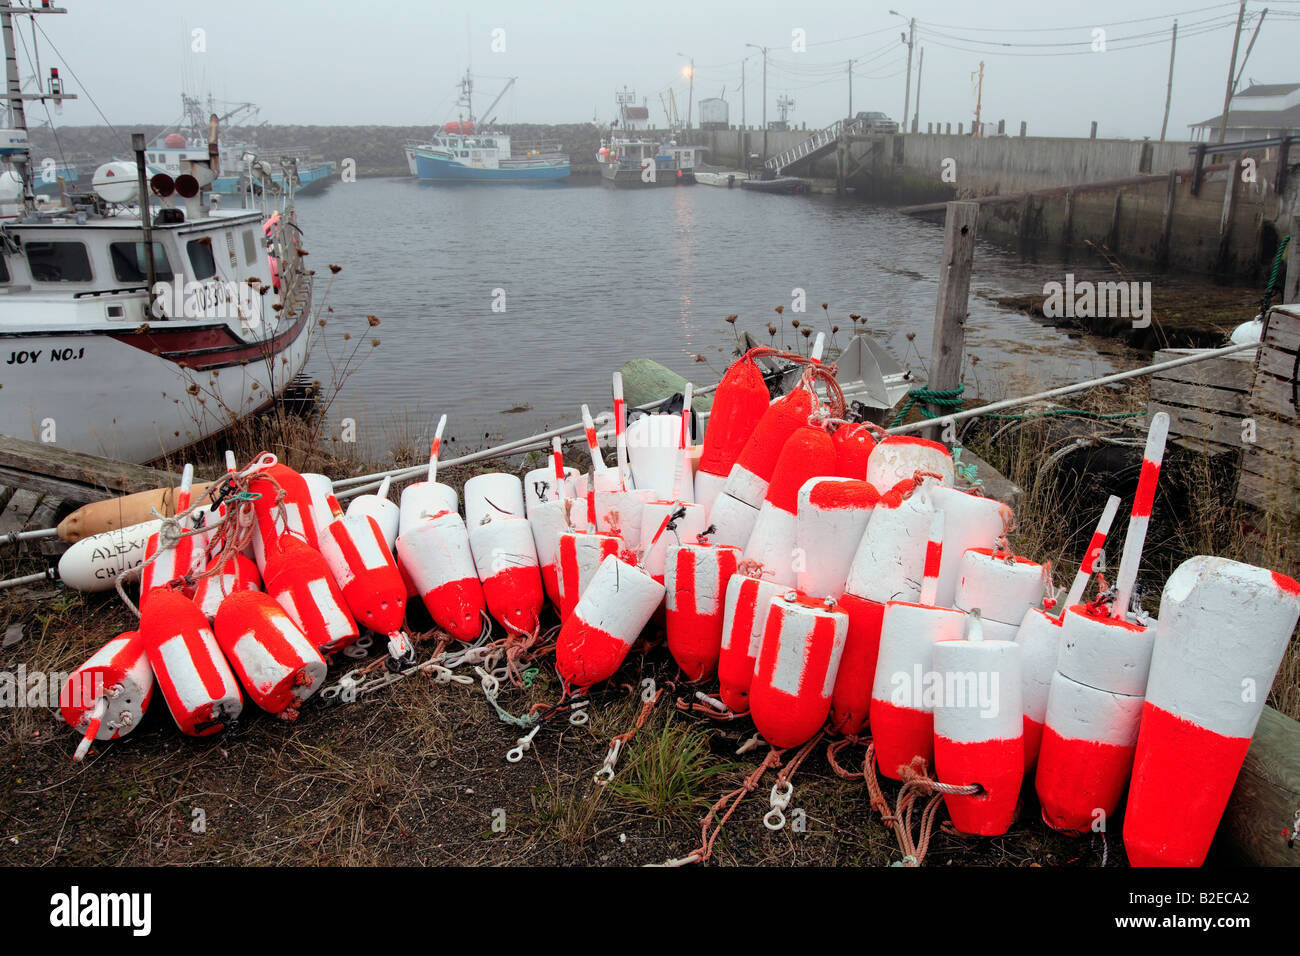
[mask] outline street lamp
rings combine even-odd
[[[760,50],[763,56],[762,102],[762,120],[764,137],[763,140],[763,160],[766,161],[767,155],[767,139],[768,127],[766,119],[766,71],[768,47],[746,42],[745,46],[754,48]]]
[[[900,131],[906,133],[910,106],[910,86],[915,27],[915,18],[909,18],[895,10],[890,9],[890,14],[901,18],[908,22],[909,28],[908,33],[900,35],[902,41],[908,48],[906,88],[905,89],[905,104]]]
[[[683,68],[683,75],[690,80],[688,95],[688,118],[687,129],[692,128],[693,108],[693,91],[694,63],[693,58],[689,57],[679,51],[676,55],[690,60],[690,65]]]

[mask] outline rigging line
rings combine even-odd
[[[66,168],[70,165],[64,152],[58,132],[51,115],[48,101],[40,100],[61,161]],[[40,87],[41,79],[39,72],[39,66],[34,63],[34,59],[26,44],[26,40],[21,30],[13,30],[14,34],[19,38],[26,56],[35,73],[38,91]]]
[[[1012,42],[980,39],[941,32],[926,28],[921,31],[923,35],[935,36],[956,41],[990,46],[1022,48],[1027,47],[1064,47],[1091,46],[1094,41],[1090,39],[1086,40],[1051,42]],[[1154,31],[1107,38],[1108,43],[1168,36],[1168,29],[1162,29]],[[1185,30],[1192,30],[1212,24],[1216,25],[1225,25],[1236,22],[1236,16],[1211,18],[1186,24]],[[1253,19],[1253,15],[1246,20]]]
[[[43,28],[37,22],[36,27],[67,70],[70,77],[92,105],[103,121],[109,128],[116,138],[121,135],[116,129],[103,112],[85,84],[79,78],[67,60]]]
[[[1028,32],[1062,32],[1091,29],[1097,27],[1117,26],[1180,17],[1237,5],[1233,0],[1226,0],[1220,3],[1209,6],[1128,20],[1105,23],[1096,22],[1078,26],[1029,28],[988,27],[965,26],[949,24],[935,24],[928,21],[917,20],[918,27],[923,25],[948,29],[966,30],[976,32],[994,32],[1005,33]],[[1300,3],[1300,0],[1270,0],[1270,2],[1285,2]]]

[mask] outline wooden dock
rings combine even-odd
[[[1170,440],[1183,447],[1205,454],[1235,454],[1243,449],[1243,421],[1249,414],[1248,408],[1254,372],[1249,352],[1213,359],[1156,373],[1152,376],[1147,417],[1165,411],[1170,417]],[[1196,349],[1164,349],[1156,352],[1154,362],[1163,362],[1204,351]]]
[[[1272,308],[1265,319],[1263,347],[1258,351],[1246,417],[1253,427],[1247,427],[1244,420],[1238,427],[1246,434],[1237,499],[1263,512],[1294,518],[1300,511],[1300,305]]]

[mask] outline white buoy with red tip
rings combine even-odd
[[[933,512],[928,540],[919,603],[888,601],[883,614],[878,656],[873,683],[869,719],[880,773],[894,780],[903,779],[900,768],[907,767],[917,755],[932,763],[934,734],[933,711],[938,696],[934,679],[933,646],[940,641],[961,639],[965,630],[967,615],[962,611],[932,606],[937,590],[943,528],[943,512]]]
[[[1069,607],[1079,603],[1082,599],[1088,582],[1103,551],[1104,545],[1121,502],[1118,496],[1110,495],[1081,564],[1064,602],[1064,607]]]
[[[773,599],[787,591],[777,584],[737,573],[732,576],[726,588],[722,636],[718,664],[720,696],[724,704],[734,712],[740,713],[749,710],[749,695],[760,651],[769,608]]]
[[[321,532],[319,550],[344,597],[356,624],[384,635],[401,629],[404,623],[407,588],[378,523],[368,515],[344,516],[335,498],[330,498],[331,507],[336,519]]]
[[[489,615],[514,633],[531,634],[537,630],[544,599],[544,594],[537,552],[530,524],[526,518],[512,514],[499,514],[482,524],[470,525],[468,529],[471,549]],[[466,499],[468,508],[469,495],[467,482]]]
[[[130,733],[138,725],[150,702],[154,686],[154,675],[148,660],[144,644],[137,631],[130,631],[119,635],[106,643],[68,677],[60,692],[59,704],[62,717],[73,729],[83,733],[83,738],[74,754],[76,761],[83,758],[95,740],[117,739]]]
[[[193,531],[193,524],[187,518],[170,525],[166,523],[155,533],[150,536],[146,547],[145,564],[141,572],[140,585],[141,597],[179,578],[188,578],[202,571],[205,565],[204,550],[205,535],[201,533],[179,533]],[[193,471],[192,464],[185,464],[177,493],[176,512],[179,516],[190,508]],[[176,527],[179,531],[172,542],[168,528]],[[192,591],[194,584],[186,583],[186,589]],[[168,546],[164,546],[166,536]]]
[[[249,591],[232,595],[223,602],[214,624],[215,637],[247,693],[260,708],[270,713],[279,714],[299,706],[320,688],[327,670],[327,665],[315,647],[275,600],[264,593]]]
[[[1000,501],[931,482],[928,487],[934,507],[945,514],[945,535],[943,560],[940,571],[937,599],[938,606],[951,607],[954,603],[960,563],[965,552],[972,548],[994,548],[1010,529],[1013,519],[1012,509]]]
[[[943,784],[960,787],[976,784],[982,789],[976,794],[945,793],[944,801],[955,828],[964,835],[995,836],[1005,834],[1014,821],[1024,774],[1023,724],[1021,692],[1020,647],[1015,642],[982,639],[979,615],[970,615],[967,639],[936,642],[933,647],[934,672],[943,689],[934,708],[934,761],[936,778]]]
[[[1019,556],[989,548],[971,548],[965,552],[960,563],[958,583],[954,598],[954,607],[964,611],[979,610],[987,637],[1012,641],[1028,609],[1040,605],[1044,595],[1044,568],[1041,564]]]
[[[445,510],[435,516],[425,518],[398,538],[396,557],[409,576],[435,623],[455,639],[466,642],[474,640],[482,633],[486,608],[485,598],[472,553],[468,531],[460,514]]]
[[[623,539],[616,535],[589,530],[585,532],[564,532],[559,535],[557,561],[559,573],[561,600],[558,606],[561,621],[567,621],[606,556],[621,556],[625,546]]]
[[[770,405],[769,392],[761,371],[753,360],[743,356],[728,368],[714,394],[709,423],[703,442],[703,448],[695,478],[696,501],[711,515],[714,503],[723,490],[730,471],[757,425]]]
[[[772,599],[766,618],[760,652],[749,694],[750,711],[759,732],[775,748],[797,747],[814,736],[822,727],[830,711],[832,690],[847,635],[848,620],[845,614],[835,609],[832,601],[820,600],[791,591]]]
[[[850,568],[879,497],[875,488],[866,481],[824,476],[811,478],[803,484],[798,493],[796,543],[803,557],[797,571],[797,586],[799,590],[814,597],[827,597],[837,600],[843,595]]]
[[[522,480],[518,476],[508,473],[498,472],[474,476],[466,481],[463,487],[466,525],[471,530],[486,521],[507,517],[526,518],[526,512]]]
[[[902,480],[912,478],[917,471],[939,474],[939,483],[946,487],[953,487],[955,474],[951,453],[945,444],[913,435],[886,435],[872,451],[868,459],[866,479],[878,488],[890,488]]]
[[[329,497],[334,494],[333,481],[325,475],[316,473],[302,473],[301,476],[308,489],[312,519],[316,528],[322,528],[329,524],[333,519],[328,502]]]
[[[286,534],[266,559],[264,580],[265,590],[278,603],[318,650],[325,654],[338,651],[356,641],[360,632],[343,593],[323,556],[319,552],[291,534]]]
[[[664,586],[639,569],[610,554],[603,561],[557,638],[556,653],[557,671],[569,687],[580,688],[608,679],[621,666],[629,650],[664,598]]]
[[[399,532],[400,522],[400,507],[388,498],[392,478],[385,477],[375,495],[358,495],[349,505],[346,512],[348,516],[368,516],[374,519],[378,525],[385,542],[391,550],[394,546]]]
[[[558,559],[560,535],[570,530],[569,517],[571,489],[561,455],[560,438],[553,438],[553,462],[551,470],[531,471],[525,479],[526,509],[537,555],[545,595],[558,610],[561,606],[562,596]]]
[[[856,736],[868,725],[886,604],[891,601],[909,602],[919,600],[921,584],[929,571],[938,572],[932,563],[942,557],[942,549],[930,538],[935,514],[928,492],[931,481],[918,488],[910,478],[881,494],[852,560],[838,606],[849,618],[848,636],[832,698],[831,725],[839,733]]]
[[[611,469],[605,461],[599,445],[599,437],[589,407],[585,404],[580,407],[587,446],[594,474],[595,490],[601,492],[622,490],[622,481],[619,474],[615,469]],[[584,495],[589,490],[585,485],[580,488]]]
[[[262,581],[254,561],[239,552],[231,556],[217,555],[211,559],[204,570],[206,575],[197,581],[193,598],[194,602],[209,620],[213,621],[222,602],[229,595],[240,591],[261,589]]]
[[[249,492],[260,496],[251,504],[256,520],[256,531],[252,539],[254,555],[260,572],[265,574],[265,565],[268,551],[278,542],[281,535],[287,531],[314,548],[319,546],[317,538],[318,529],[313,516],[313,499],[311,490],[301,474],[277,461],[274,455],[264,453],[253,463],[257,473],[252,475],[248,487]],[[283,502],[278,502],[279,492],[284,494]]]
[[[800,489],[809,479],[835,472],[836,455],[832,438],[824,429],[813,426],[802,426],[794,431],[784,445],[753,529],[744,547],[744,559],[755,567],[760,577],[788,587],[796,584],[798,568],[820,560],[820,548],[797,554],[797,513]]]
[[[649,501],[644,504],[641,514],[641,532],[643,540],[641,565],[658,582],[663,583],[668,546],[671,541],[693,543],[707,530],[707,517],[704,508],[691,500],[691,467],[689,461],[689,426],[692,397],[692,385],[688,381],[684,390],[684,406],[680,423],[676,465],[672,492],[661,500]]]
[[[408,485],[401,494],[399,508],[399,536],[417,525],[423,519],[446,511],[457,512],[460,498],[454,488],[437,481],[437,472],[442,440],[447,418],[445,414],[440,417],[431,446],[426,480]]]
[[[738,566],[740,551],[734,547],[674,542],[668,546],[665,569],[666,605],[666,634],[669,651],[689,681],[698,681],[714,672],[720,651],[725,613],[724,600],[728,585]]]
[[[161,588],[148,594],[142,603],[139,632],[161,692],[175,721],[183,733],[192,736],[206,736],[219,732],[239,717],[244,702],[236,678],[220,649],[207,620],[189,598],[171,589]]]
[[[1123,825],[1124,846],[1130,863],[1136,866],[1199,866],[1204,862],[1250,745],[1266,696],[1264,689],[1272,686],[1300,615],[1300,582],[1279,573],[1219,557],[1195,556],[1182,563],[1167,579],[1160,605],[1152,660]]]
[[[620,491],[635,490],[635,480],[631,471],[627,440],[627,413],[621,372],[615,371],[612,377],[612,387],[617,471],[620,483]]]

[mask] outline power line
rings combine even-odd
[[[966,30],[973,32],[994,32],[1003,33],[1026,32],[1062,32],[1092,29],[1098,27],[1120,26],[1134,23],[1147,22],[1191,15],[1196,13],[1236,6],[1234,0],[1227,0],[1214,5],[1164,14],[1108,23],[1094,22],[1077,26],[1022,28],[967,26],[947,24],[936,24],[925,21],[918,20],[918,26],[924,25],[946,29]],[[1275,2],[1285,2],[1300,3],[1300,0],[1275,0]]]
[[[1016,52],[1004,49],[975,48],[942,42],[931,34],[926,37],[927,43],[944,48],[986,56],[1023,57],[1064,56],[1092,56],[1097,54],[1092,50],[1056,50],[1033,52]],[[1163,38],[1115,47],[1115,41],[1107,41],[1107,51],[1119,52],[1153,46],[1161,46],[1167,44],[1167,38]],[[1185,32],[1180,29],[1180,39],[1186,36],[1196,36],[1220,32],[1224,29],[1235,26],[1235,18],[1232,22]]]

